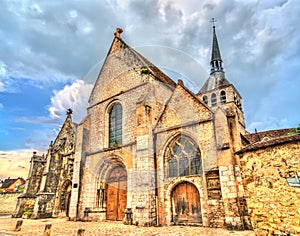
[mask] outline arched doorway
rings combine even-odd
[[[177,185],[173,190],[171,195],[172,209],[172,218],[173,222],[182,223],[202,223],[200,197],[199,193],[196,187],[192,184],[188,182],[182,182]]]
[[[66,180],[63,184],[61,188],[60,195],[60,201],[59,203],[60,211],[64,214],[63,212],[65,212],[65,216],[69,216],[69,212],[70,202],[71,196],[72,184],[70,180]]]
[[[109,220],[123,220],[125,216],[125,212],[127,199],[127,173],[126,171],[123,167],[119,166],[115,166],[117,167],[113,168],[108,177],[107,181],[107,198],[106,219]]]

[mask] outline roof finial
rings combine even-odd
[[[70,108],[66,110],[68,111],[66,112],[67,116],[70,116],[73,112],[74,111]]]
[[[123,31],[123,29],[121,28],[116,28],[116,32],[114,34],[115,37],[120,37],[120,35]]]

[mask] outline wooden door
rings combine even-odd
[[[107,220],[123,220],[125,216],[125,212],[127,199],[127,177],[126,170],[119,166],[114,168],[111,172],[107,181],[107,205],[106,216]]]
[[[174,189],[172,193],[172,211],[173,221],[179,223],[187,222],[188,223],[202,223],[201,210],[200,201],[200,197],[199,193],[197,189],[193,184],[186,182],[177,185]]]

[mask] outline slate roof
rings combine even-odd
[[[218,42],[215,29],[215,26],[213,26],[213,38],[212,49],[211,62],[213,61],[222,60],[221,58],[221,54],[219,48]]]
[[[211,72],[209,77],[198,93],[198,94],[202,94],[225,86],[230,85],[230,84],[226,78],[223,70],[222,63],[221,55],[219,47],[216,33],[215,28],[215,26],[213,26],[213,41],[212,46],[211,63],[210,61],[211,67]]]
[[[210,91],[221,88],[222,87],[230,85],[229,81],[225,78],[224,72],[213,72],[215,73],[211,74],[198,93],[198,94],[202,94],[207,92]]]

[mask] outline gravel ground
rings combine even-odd
[[[121,222],[112,222],[108,221],[104,222],[82,222],[78,221],[76,222],[61,218],[57,219],[53,218],[49,219],[41,219],[37,220],[31,219],[23,219],[23,223],[20,232],[14,232],[16,224],[19,219],[13,218],[7,216],[0,216],[0,236],[14,235],[33,236],[42,236],[45,228],[46,224],[50,223],[52,224],[51,231],[51,236],[66,235],[72,235],[76,236],[78,229],[83,228],[85,231],[84,236],[97,235],[116,236],[120,235],[125,236],[156,236],[160,235],[181,236],[197,235],[222,236],[255,236],[254,231],[230,231],[223,229],[217,229],[201,227],[185,226],[175,226],[153,227],[142,227],[130,225],[125,225]]]

